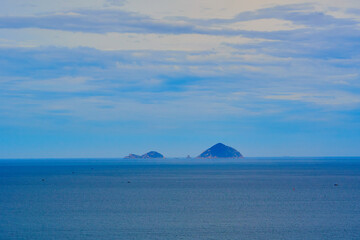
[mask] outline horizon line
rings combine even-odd
[[[175,157],[153,158],[147,158],[131,159],[123,157],[40,157],[18,158],[0,158],[0,162],[2,160],[101,160],[99,159],[108,160],[116,160],[125,159],[130,161],[133,160],[155,160],[176,159],[199,159],[203,160],[210,159],[252,159],[260,158],[264,159],[277,158],[328,158],[360,158],[360,156],[249,156],[251,157],[231,158],[207,158],[189,157],[191,158],[185,157]]]

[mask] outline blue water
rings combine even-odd
[[[0,239],[127,239],[313,239],[360,239],[360,158],[287,158],[275,159],[220,160],[197,160],[175,159],[153,161],[149,160],[86,159],[80,160],[69,159],[45,160],[0,160]]]

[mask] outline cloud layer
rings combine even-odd
[[[271,33],[241,30],[228,27],[229,24],[264,19],[276,19],[290,21],[296,25],[300,25],[313,28],[336,27],[344,27],[357,25],[360,22],[350,19],[340,19],[324,13],[315,11],[307,5],[287,5],[261,9],[254,11],[240,13],[234,17],[227,19],[192,19],[185,17],[175,17],[164,19],[155,19],[145,15],[118,9],[86,10],[79,10],[68,12],[58,12],[50,14],[24,17],[18,16],[4,16],[0,17],[0,28],[12,29],[33,28],[48,29],[79,32],[104,33],[114,32],[123,33],[143,33],[166,34],[195,34],[216,35],[231,36],[242,35],[248,37],[257,37],[275,39],[287,36],[284,32]]]

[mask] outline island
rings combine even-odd
[[[155,151],[151,151],[147,153],[142,155],[130,154],[127,156],[123,158],[130,159],[147,159],[162,158],[166,158],[163,155]]]
[[[130,154],[127,156],[123,158],[129,159],[133,159],[142,158],[142,156],[134,154]]]
[[[218,143],[205,151],[198,156],[197,158],[243,158],[243,156],[240,152],[233,148],[225,145],[221,143]]]

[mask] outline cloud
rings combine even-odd
[[[106,3],[104,4],[106,7],[111,6],[122,6],[124,5],[129,1],[125,0],[106,0]]]
[[[265,96],[266,99],[271,99],[289,101],[296,101],[312,103],[320,105],[339,106],[357,106],[360,102],[360,96],[356,94],[352,94],[347,92],[335,91],[331,91],[329,92],[307,93],[290,93],[280,94]]]
[[[239,13],[235,17],[227,19],[205,19],[175,18],[176,19],[194,23],[197,24],[206,26],[211,25],[222,25],[239,22],[243,22],[262,19],[278,19],[290,21],[297,24],[314,27],[321,27],[335,25],[353,25],[357,23],[357,22],[351,19],[342,19],[336,18],[323,12],[319,12],[314,10],[313,6],[309,4],[297,4],[295,5],[281,5],[273,7],[260,9],[254,11],[250,11]]]
[[[11,84],[7,90],[10,91],[22,91],[26,90],[26,91],[35,93],[36,92],[43,92],[52,93],[50,92],[57,93],[55,92],[62,93],[72,93],[87,92],[93,90],[101,91],[101,87],[97,86],[96,87],[96,83],[91,83],[92,79],[88,77],[73,77],[63,76],[58,78],[52,79],[45,79],[37,80],[39,79],[24,78],[15,80],[11,80],[18,82],[15,84]]]
[[[47,115],[84,120],[112,121],[125,120],[140,121],[145,118],[149,120],[170,119],[175,122],[190,119],[197,121],[209,119],[235,119],[252,116],[279,115],[297,109],[302,112],[317,109],[319,114],[323,111],[351,110],[359,107],[358,69],[349,70],[349,66],[340,66],[334,67],[331,61],[320,59],[292,59],[290,64],[285,58],[237,53],[229,54],[207,51],[199,52],[175,51],[102,51],[86,48],[47,48],[25,49],[18,48],[4,49],[0,50],[0,61],[3,67],[0,71],[0,106],[3,119],[15,118],[26,115],[29,119]],[[348,84],[338,84],[345,80]]]
[[[285,5],[269,8],[259,9],[259,10],[240,13],[234,17],[229,19],[194,19],[182,17],[175,17],[163,19],[155,19],[148,16],[133,12],[117,9],[83,10],[79,10],[68,12],[59,12],[46,15],[40,15],[23,17],[15,16],[4,16],[0,17],[0,28],[14,29],[25,28],[34,28],[60,30],[76,32],[109,33],[109,32],[128,33],[182,34],[195,34],[214,35],[233,36],[240,35],[250,37],[270,38],[274,39],[286,35],[288,31],[279,31],[272,34],[260,31],[242,30],[232,29],[228,27],[229,24],[256,20],[269,19],[275,19],[289,21],[292,23],[309,27],[337,27],[352,26],[359,23],[352,19],[336,18],[330,15],[312,10],[308,5]]]
[[[0,28],[31,28],[50,29],[71,31],[80,32],[89,32],[100,33],[115,32],[130,33],[134,32],[141,33],[189,33],[195,31],[190,24],[172,24],[157,20],[152,19],[146,16],[120,10],[83,10],[77,11],[57,13],[41,16],[19,17],[0,17]]]
[[[52,114],[81,119],[96,119],[100,116],[108,120],[140,120],[146,117],[157,119],[193,119],[220,118],[227,119],[258,115],[285,114],[297,110],[302,112],[351,110],[359,107],[359,95],[360,31],[355,20],[351,18],[337,18],[324,12],[317,11],[309,4],[277,6],[239,13],[231,18],[198,19],[181,17],[156,19],[149,16],[116,8],[93,10],[76,10],[24,17],[0,17],[0,27],[5,28],[1,43],[4,47],[0,49],[0,88],[2,113],[17,115],[12,109],[18,109],[32,116]],[[16,38],[22,44],[33,44],[33,48],[16,48]],[[270,21],[269,29],[258,27],[265,21]],[[10,39],[9,29],[14,29],[14,41]],[[25,39],[31,33],[34,39]],[[14,44],[15,48],[10,48],[8,44]]]

